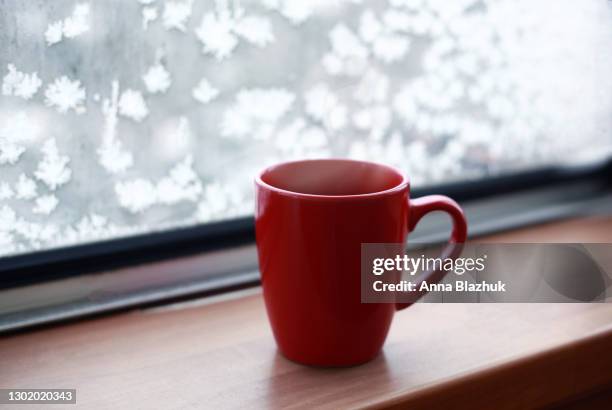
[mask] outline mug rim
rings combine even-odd
[[[265,168],[259,173],[255,179],[256,186],[275,192],[279,194],[296,198],[335,200],[358,199],[374,198],[393,194],[405,190],[409,191],[410,185],[409,178],[395,167],[388,165],[371,161],[350,159],[346,158],[322,158],[318,159],[307,159],[286,161],[269,166]],[[269,184],[263,180],[263,176],[279,167],[288,165],[308,163],[309,162],[341,162],[357,164],[365,164],[385,169],[394,173],[400,177],[401,181],[396,185],[385,190],[365,193],[361,194],[335,195],[315,194],[311,194],[288,190]]]

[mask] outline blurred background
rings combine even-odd
[[[348,157],[387,163],[406,171],[415,187],[484,178],[548,166],[570,167],[609,159],[612,146],[612,2],[604,0],[471,1],[411,0],[320,0],[204,1],[182,0],[30,1],[4,0],[0,2],[0,81],[0,256],[246,216],[253,214],[253,177],[266,165],[297,158]]]

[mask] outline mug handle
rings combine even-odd
[[[427,214],[434,211],[442,211],[447,213],[452,217],[453,229],[450,238],[440,257],[442,259],[450,258],[455,259],[459,256],[463,248],[463,245],[467,238],[467,222],[463,211],[459,205],[452,199],[441,195],[431,195],[411,200],[409,204],[408,232],[413,231],[420,219]],[[422,282],[437,283],[445,276],[447,272],[443,270],[434,270],[422,274],[416,285],[418,290]],[[410,302],[396,303],[397,310],[404,309],[412,304],[426,293],[425,291],[416,291],[411,293],[411,298],[414,294],[414,301]]]

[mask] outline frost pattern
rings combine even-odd
[[[59,203],[58,199],[55,195],[51,194],[52,195],[46,195],[38,197],[35,202],[35,206],[32,210],[33,213],[47,215],[51,214],[57,207]]]
[[[188,155],[185,159],[172,168],[167,176],[161,179],[156,183],[146,179],[140,178],[119,182],[115,186],[115,190],[120,206],[133,213],[140,213],[156,204],[175,204],[182,201],[196,201],[199,195],[202,191],[202,185],[197,174],[193,169],[193,157]]]
[[[150,181],[140,178],[124,182],[120,182],[115,185],[115,190],[120,206],[128,210],[133,213],[141,212],[152,206],[157,201],[157,195],[155,187]]]
[[[142,10],[142,23],[143,29],[147,30],[149,28],[149,24],[157,20],[159,16],[158,9],[155,7],[143,7]]]
[[[25,152],[25,148],[22,146],[8,141],[4,139],[0,138],[0,165],[7,165],[5,164],[14,165],[20,159],[21,155]]]
[[[206,54],[211,54],[220,60],[228,57],[232,54],[239,43],[239,37],[251,44],[260,47],[264,47],[273,42],[275,39],[269,19],[259,16],[250,16],[245,14],[243,9],[236,10],[232,13],[228,10],[224,8],[220,8],[215,12],[210,12],[205,14],[199,26],[195,32],[197,37],[203,45],[203,52]]]
[[[74,8],[71,16],[68,17],[62,21],[57,21],[49,25],[45,33],[45,38],[48,46],[56,44],[60,42],[65,38],[74,38],[90,30],[89,18],[90,12],[90,5],[85,3],[79,3]]]
[[[236,97],[235,103],[225,111],[224,116],[221,122],[221,135],[228,137],[238,138],[250,136],[255,139],[264,140],[268,139],[273,133],[276,123],[284,114],[288,112],[294,102],[295,96],[285,89],[253,89],[240,91]]]
[[[263,167],[280,161],[317,157],[349,157],[388,163],[408,173],[414,186],[510,172],[539,165],[577,163],[604,159],[612,153],[612,76],[612,25],[612,3],[565,0],[455,0],[449,3],[438,0],[214,0],[202,3],[191,0],[143,0],[102,2],[76,1],[6,5],[1,64],[0,145],[0,255],[10,254],[251,215],[253,211],[252,177]]]
[[[23,110],[16,113],[12,113],[6,118],[0,119],[0,165],[13,165],[17,163],[22,155],[26,150],[24,144],[30,143],[37,139],[40,132],[38,124],[31,120]]]
[[[86,94],[85,90],[81,86],[80,80],[71,81],[68,77],[62,76],[49,85],[45,91],[45,104],[51,107],[55,107],[58,112],[65,113],[72,109],[74,111],[78,114],[81,114],[85,112],[85,107],[83,104],[85,100]]]
[[[220,91],[211,84],[207,79],[203,78],[192,91],[193,98],[202,103],[206,104],[214,100],[219,95]]]
[[[41,150],[43,154],[43,158],[39,163],[34,175],[48,186],[49,189],[54,190],[60,186],[66,184],[71,178],[72,172],[68,165],[70,161],[69,157],[67,156],[60,155],[57,147],[55,139],[49,139],[44,144]]]
[[[141,122],[144,118],[148,116],[149,111],[141,92],[131,89],[127,89],[122,93],[118,103],[119,113],[124,116],[132,119],[137,122]]]
[[[362,0],[311,0],[307,1],[299,0],[262,0],[263,5],[268,9],[277,11],[294,25],[299,25],[303,23],[311,17],[315,16],[319,13],[324,13],[326,8],[330,5],[340,6],[343,3],[352,3],[357,4],[362,3]]]
[[[170,73],[166,70],[164,66],[159,63],[155,65],[150,67],[143,77],[144,82],[148,92],[155,94],[156,93],[163,93],[167,91],[171,84],[171,80]]]
[[[111,95],[110,99],[105,99],[102,104],[102,112],[104,116],[104,121],[102,143],[100,147],[97,151],[100,164],[109,172],[113,174],[124,171],[133,165],[133,157],[131,153],[125,150],[121,141],[117,137],[119,82],[114,80],[111,87]]]
[[[167,30],[174,29],[184,32],[186,29],[186,24],[192,12],[193,0],[185,0],[183,1],[166,1],[164,4],[164,9],[162,19],[164,28],[169,29]]]
[[[10,185],[6,182],[1,182],[0,185],[0,200],[4,200],[13,198],[15,194],[13,190]]]
[[[313,88],[306,92],[304,96],[305,102],[305,111],[315,120],[321,123],[327,128],[334,130],[342,129],[346,124],[347,120],[347,107],[339,102],[339,98],[330,91],[326,84],[316,84]]]
[[[3,77],[2,88],[2,94],[6,96],[11,96],[11,95],[23,98],[25,100],[29,100],[36,94],[42,83],[36,72],[30,74],[26,74],[17,70],[13,64],[8,64],[8,73]]]
[[[20,174],[20,175],[15,187],[16,194],[16,198],[25,200],[34,199],[37,195],[37,187],[36,183],[33,179],[28,177],[24,173]]]
[[[389,63],[395,62],[404,58],[410,47],[410,40],[404,35],[394,32],[394,26],[385,24],[379,20],[371,10],[365,10],[361,16],[359,31],[361,39],[370,45],[373,55],[382,62]]]

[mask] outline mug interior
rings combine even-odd
[[[398,172],[389,166],[366,162],[349,160],[321,159],[292,162],[281,164],[267,169],[260,177],[263,182],[275,188],[300,194],[333,196],[362,195],[386,191],[401,185],[405,178]]]

